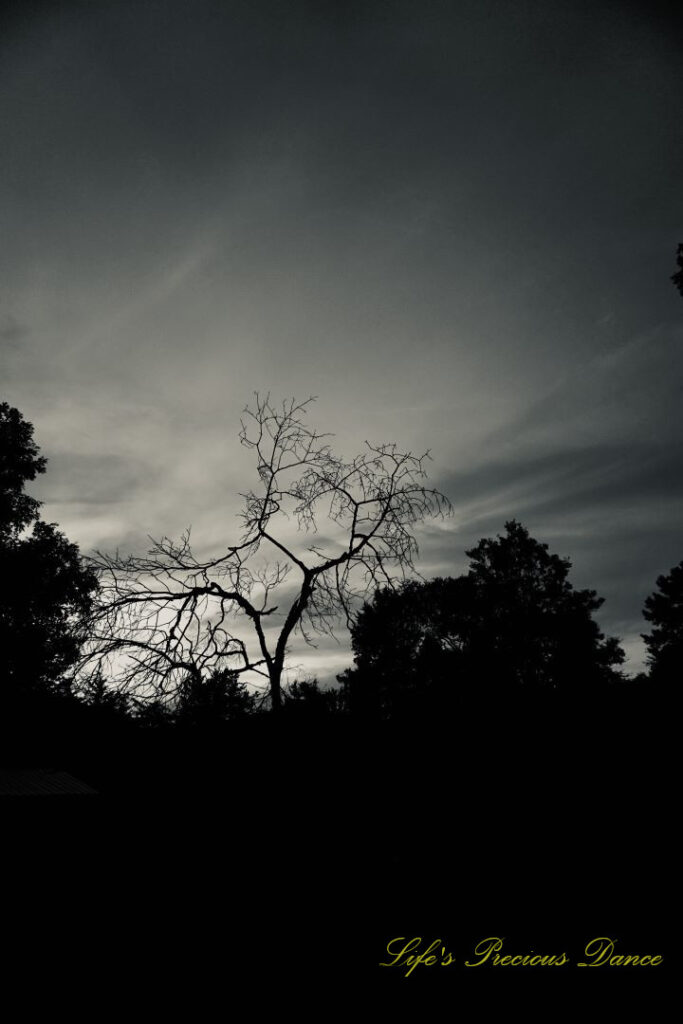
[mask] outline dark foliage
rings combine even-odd
[[[0,546],[0,576],[11,583],[0,604],[0,654],[7,679],[19,685],[44,687],[55,684],[76,660],[83,637],[80,622],[89,608],[95,581],[91,574],[82,567],[78,551],[53,525],[37,521],[30,536],[20,540],[11,539]]]
[[[44,523],[39,517],[40,503],[23,492],[25,483],[44,471],[46,460],[38,455],[31,424],[25,422],[18,411],[3,402],[0,406],[0,577],[4,583],[0,595],[0,666],[6,693],[51,689],[63,680],[64,673],[75,663],[83,637],[82,626],[96,588],[96,576],[82,565],[77,547],[69,542],[53,524]]]
[[[19,534],[24,528],[37,519],[40,503],[24,493],[25,482],[35,479],[36,475],[45,472],[46,459],[38,455],[39,450],[33,439],[33,426],[25,421],[19,411],[3,402],[0,406],[0,537],[3,543]]]
[[[343,709],[341,693],[338,689],[332,688],[322,689],[316,679],[310,680],[295,681],[286,688],[284,692],[283,713],[289,719],[311,721],[330,718],[341,713]]]
[[[643,636],[648,652],[648,660],[652,682],[671,683],[683,677],[683,560],[666,575],[659,576],[656,582],[658,590],[647,598],[643,612],[645,618],[653,627],[651,633]]]
[[[240,680],[238,673],[223,669],[214,671],[205,679],[195,675],[187,677],[182,688],[177,707],[173,713],[173,719],[176,724],[193,727],[211,727],[229,721],[242,719],[256,712],[257,699]]]
[[[86,706],[106,715],[121,717],[126,717],[132,714],[133,710],[130,700],[126,694],[118,692],[109,686],[101,670],[96,670],[89,679],[82,681],[78,694],[79,700]]]
[[[678,270],[671,278],[671,279],[683,297],[683,242],[677,246],[677,262]]]
[[[506,536],[483,540],[467,553],[471,560],[469,574],[456,578],[407,583],[399,589],[378,591],[371,604],[365,604],[351,631],[356,667],[341,677],[351,713],[383,718],[441,714],[466,700],[541,697],[554,692],[582,695],[621,678],[617,668],[625,659],[616,639],[604,637],[592,615],[603,603],[592,590],[575,590],[568,579],[570,561],[549,553],[547,546],[534,540],[518,522],[506,522]]]
[[[352,643],[356,667],[340,676],[348,709],[354,717],[400,718],[421,711],[436,710],[456,696],[449,682],[461,659],[462,637],[462,611],[467,605],[468,582],[462,577],[458,579],[435,579],[427,582],[409,581],[397,590],[377,590],[372,602],[364,605],[351,629]]]
[[[548,546],[533,539],[518,522],[506,522],[506,536],[482,541],[466,554],[472,559],[469,576],[477,619],[467,642],[478,663],[485,667],[487,676],[504,685],[521,684],[532,687],[591,687],[597,683],[612,682],[619,678],[615,670],[625,659],[617,639],[604,637],[592,615],[604,604],[592,589],[575,590],[568,578],[571,561],[548,552]]]

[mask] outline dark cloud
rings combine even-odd
[[[640,506],[683,501],[683,444],[678,443],[664,450],[656,444],[640,444],[636,442],[582,448],[571,448],[525,458],[497,460],[454,475],[440,484],[459,506],[495,504],[518,510],[521,515],[531,512],[537,515],[572,515],[597,509],[604,510],[606,515],[619,511]]]

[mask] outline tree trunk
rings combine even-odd
[[[275,663],[271,665],[269,674],[270,678],[271,712],[277,715],[281,710],[282,702],[281,680],[283,665]]]

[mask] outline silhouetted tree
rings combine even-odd
[[[466,577],[422,581],[410,580],[397,588],[377,590],[371,602],[365,604],[356,617],[351,629],[355,667],[340,676],[347,707],[352,715],[360,717],[399,718],[445,704],[457,695],[450,684],[459,668],[461,676],[465,613],[470,604],[466,592],[469,586]]]
[[[225,722],[241,719],[256,712],[257,708],[257,698],[239,678],[238,674],[225,669],[219,669],[212,673],[205,679],[195,675],[188,675],[183,683],[174,717],[176,724],[205,727],[215,726]]]
[[[38,455],[39,449],[33,439],[33,426],[24,420],[20,412],[3,401],[0,405],[0,538],[4,542],[18,537],[23,529],[38,519],[40,502],[24,493],[25,482],[34,480],[37,474],[45,473],[46,459]]]
[[[84,620],[90,610],[97,583],[95,573],[83,565],[77,547],[67,541],[54,524],[43,523],[39,517],[40,502],[24,493],[24,484],[45,471],[46,460],[38,455],[38,448],[33,439],[33,428],[16,409],[3,402],[0,406],[0,580],[0,663],[6,694],[53,688],[76,662],[84,636]]]
[[[616,667],[625,659],[616,639],[604,637],[592,615],[603,603],[592,590],[575,591],[568,579],[570,561],[548,553],[548,546],[535,541],[518,522],[506,522],[506,536],[483,540],[467,553],[471,561],[469,573],[458,578],[410,581],[396,591],[380,590],[358,615],[351,629],[355,668],[340,677],[351,712],[394,718],[421,712],[432,716],[453,707],[461,697],[581,691],[621,679]]]
[[[131,699],[130,701],[133,711],[134,720],[136,724],[144,728],[155,729],[162,729],[171,728],[175,723],[175,715],[172,706],[162,698],[158,697],[154,699]]]
[[[424,486],[426,454],[417,457],[390,444],[371,445],[348,461],[333,453],[326,438],[309,427],[305,419],[309,403],[292,400],[277,407],[257,395],[254,409],[246,408],[239,441],[255,455],[259,487],[244,494],[243,537],[213,558],[198,558],[192,551],[189,530],[176,542],[162,537],[144,557],[99,554],[94,563],[102,584],[101,598],[93,621],[89,662],[108,661],[117,686],[128,693],[158,693],[172,700],[189,674],[198,677],[222,667],[241,674],[258,672],[267,679],[271,706],[276,711],[282,704],[281,679],[290,640],[297,631],[311,644],[313,632],[331,632],[340,619],[349,623],[354,603],[381,584],[391,586],[411,572],[417,547],[413,527],[428,516],[444,515],[451,509],[445,496]],[[326,524],[324,539],[303,547],[292,537],[291,518],[305,534]],[[234,615],[242,615],[247,633],[238,636],[233,625]]]
[[[316,679],[295,681],[283,689],[283,709],[286,715],[297,720],[313,720],[324,719],[341,714],[343,710],[343,703],[340,691],[334,687],[322,688]]]
[[[683,560],[667,574],[659,576],[656,581],[658,589],[646,599],[643,613],[646,620],[652,624],[652,633],[643,636],[648,652],[648,661],[651,681],[661,683],[672,683],[683,678]]]
[[[678,270],[671,278],[682,296],[683,296],[683,243],[678,245],[677,252],[677,260]]]
[[[114,716],[127,717],[133,712],[127,695],[118,693],[109,686],[99,666],[90,678],[81,680],[77,695],[83,704],[100,712]]]
[[[502,685],[519,684],[530,686],[578,688],[618,680],[616,668],[625,658],[616,638],[605,638],[593,616],[605,601],[592,590],[575,590],[569,580],[570,560],[548,553],[548,546],[531,538],[526,529],[514,520],[505,524],[506,536],[483,540],[467,553],[471,560],[469,575],[480,626],[467,641],[471,654],[486,670],[488,676]]]

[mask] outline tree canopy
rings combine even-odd
[[[673,274],[671,278],[681,295],[683,296],[683,243],[680,243],[677,248],[677,264],[678,268],[677,272]]]
[[[180,693],[177,705],[174,711],[174,721],[184,726],[213,726],[243,718],[254,713],[257,707],[257,698],[239,678],[237,674],[225,669],[218,669],[205,679],[189,674]]]
[[[476,627],[467,644],[479,663],[486,666],[488,675],[502,683],[549,687],[576,687],[614,680],[614,668],[625,660],[616,638],[605,638],[593,617],[605,601],[592,590],[575,590],[569,579],[570,560],[548,552],[548,546],[533,539],[525,528],[515,520],[505,523],[506,536],[482,540],[467,553],[471,560],[469,576],[477,618]]]
[[[0,406],[0,577],[4,581],[0,598],[0,660],[6,685],[16,691],[52,688],[76,661],[83,638],[82,626],[97,585],[94,573],[83,565],[77,548],[54,525],[40,520],[40,502],[24,493],[25,484],[45,471],[46,462],[33,439],[33,428],[16,409],[3,402]]]
[[[46,459],[38,454],[39,450],[33,438],[33,426],[24,420],[20,412],[3,401],[0,405],[0,539],[4,542],[17,537],[23,529],[38,518],[40,502],[24,493],[25,482],[34,480],[37,474],[45,473]]]
[[[646,599],[643,613],[646,620],[652,624],[652,632],[643,636],[648,652],[648,660],[651,679],[656,682],[673,682],[683,677],[683,560],[667,574],[659,576],[656,581],[657,589]]]
[[[380,589],[359,613],[351,630],[355,669],[342,677],[352,708],[388,717],[413,713],[416,707],[435,712],[463,699],[480,695],[561,691],[576,693],[617,679],[624,654],[615,638],[605,638],[593,616],[603,603],[592,590],[575,590],[568,578],[571,562],[548,552],[548,546],[533,539],[522,525],[513,520],[505,524],[506,535],[482,540],[469,552],[470,572],[459,577],[408,582],[396,589]]]

